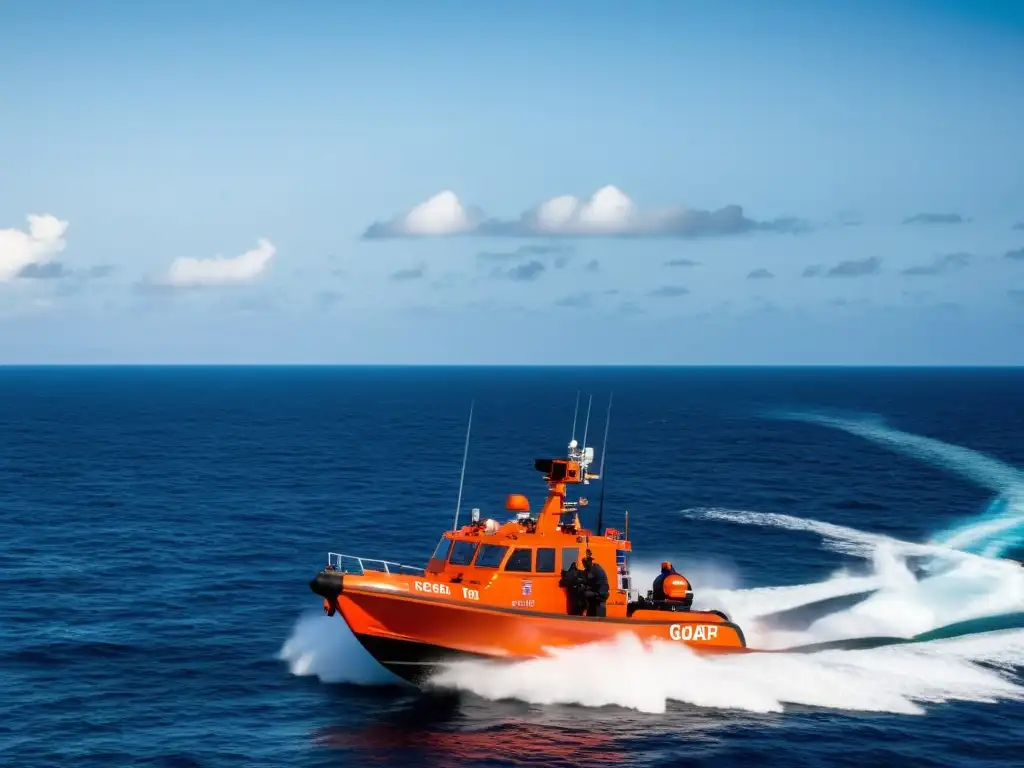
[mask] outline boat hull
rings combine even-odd
[[[472,653],[413,640],[399,639],[363,633],[355,633],[355,637],[373,658],[392,674],[414,685],[424,686],[434,674],[441,671],[444,665],[459,661],[488,660],[494,658],[485,655]]]
[[[681,643],[699,652],[722,653],[746,651],[746,643],[741,629],[719,614],[694,611],[677,612],[641,611],[631,617],[584,617],[491,606],[471,606],[443,599],[370,589],[351,588],[347,585],[332,601],[364,648],[389,671],[419,686],[445,663],[467,660],[517,661],[547,655],[550,650],[609,640],[626,631],[642,639]]]

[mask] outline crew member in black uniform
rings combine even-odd
[[[582,573],[576,566],[575,560],[562,571],[559,586],[566,589],[568,614],[574,616],[583,615],[586,606],[582,596],[585,586]]]
[[[604,569],[597,563],[593,559],[591,551],[587,549],[583,563],[584,569],[582,574],[584,584],[583,597],[586,608],[585,615],[602,617],[606,616],[605,603],[609,597],[610,591],[608,579]]]
[[[664,582],[667,577],[674,574],[678,575],[670,561],[663,561],[661,564],[661,571],[658,577],[653,581],[652,599],[656,601],[663,601],[667,599],[664,591]]]
[[[598,563],[594,562],[591,551],[588,549],[582,562],[583,570],[577,569],[574,561],[562,574],[559,585],[566,588],[568,601],[568,614],[577,616],[581,615],[602,617],[606,615],[605,605],[610,593],[609,583],[605,571]]]

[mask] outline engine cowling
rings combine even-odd
[[[662,587],[666,599],[682,601],[693,594],[688,580],[682,575],[673,573],[668,575],[664,580]]]

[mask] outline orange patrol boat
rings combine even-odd
[[[567,458],[536,460],[534,465],[548,483],[548,496],[535,516],[523,494],[508,494],[505,507],[514,517],[503,524],[491,519],[481,520],[475,508],[469,525],[457,526],[463,486],[461,480],[454,529],[445,533],[424,568],[336,553],[328,554],[328,566],[309,583],[312,591],[322,597],[326,614],[340,613],[362,646],[388,670],[414,684],[422,684],[444,663],[467,659],[518,660],[545,655],[547,649],[607,640],[628,631],[643,639],[682,643],[702,653],[746,651],[744,633],[720,611],[692,611],[693,594],[688,581],[663,562],[662,575],[644,598],[631,585],[627,513],[624,532],[602,526],[603,484],[596,532],[580,527],[579,508],[587,506],[587,499],[567,500],[567,489],[601,477],[587,472],[594,458],[593,447],[580,447],[574,438],[569,444]]]

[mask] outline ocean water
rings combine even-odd
[[[875,765],[959,766],[1019,764],[1024,734],[1024,569],[1003,557],[1024,557],[1024,378],[1022,370],[365,368],[4,368],[0,381],[0,765],[161,766]],[[588,439],[599,451],[607,396],[614,393],[606,478],[606,521],[619,527],[626,511],[642,588],[666,556],[691,578],[700,604],[723,608],[745,627],[750,645],[773,650],[825,642],[820,653],[776,652],[709,661],[676,646],[646,648],[626,638],[508,667],[475,663],[444,669],[428,694],[399,685],[355,644],[339,617],[327,619],[307,585],[331,550],[422,564],[453,519],[469,402],[476,402],[463,505],[499,515],[507,492],[544,496],[533,458],[564,454],[578,392],[594,399]]]

